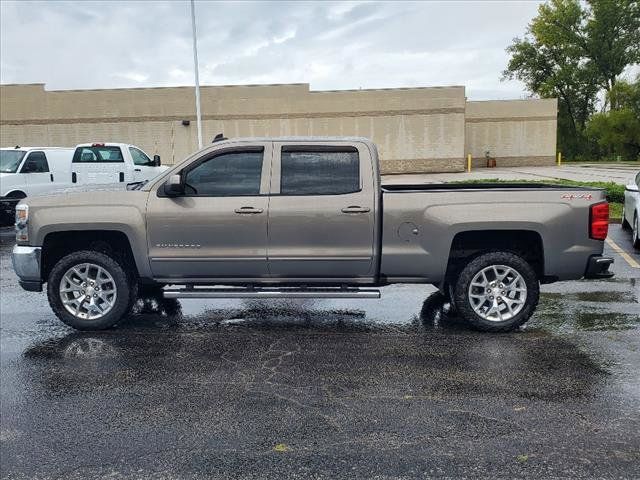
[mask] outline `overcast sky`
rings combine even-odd
[[[285,83],[309,83],[312,90],[455,85],[465,85],[470,99],[522,98],[526,94],[519,82],[501,82],[500,78],[507,62],[506,48],[514,36],[523,36],[527,24],[536,14],[538,2],[499,1],[437,2],[233,2],[196,1],[196,7],[201,85]],[[194,80],[189,0],[124,2],[0,1],[0,83],[45,83],[48,90],[192,85]]]

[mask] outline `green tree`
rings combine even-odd
[[[615,104],[616,108],[608,111],[594,114],[588,122],[586,131],[589,138],[599,146],[603,155],[608,156],[619,156],[630,160],[640,159],[640,74],[633,83],[622,80],[617,81],[608,95],[611,106]]]
[[[533,94],[543,98],[557,97],[559,102],[558,123],[558,146],[569,158],[589,153],[586,131],[586,125],[597,104],[599,92],[606,92],[605,96],[616,109],[615,95],[609,95],[623,71],[628,65],[640,62],[640,2],[632,0],[591,0],[585,6],[577,0],[553,0],[538,7],[538,14],[529,25],[524,38],[516,38],[507,49],[510,59],[503,78],[521,80]]]

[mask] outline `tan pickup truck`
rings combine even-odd
[[[113,326],[127,315],[141,288],[163,288],[165,297],[214,298],[242,297],[263,298],[295,297],[380,298],[378,287],[395,283],[435,284],[449,298],[460,316],[482,331],[508,331],[525,323],[535,310],[539,295],[539,284],[569,279],[611,277],[608,267],[614,260],[601,256],[608,226],[608,205],[601,189],[532,184],[500,185],[438,184],[381,186],[376,146],[363,138],[308,138],[223,139],[201,150],[153,180],[124,189],[28,198],[17,206],[16,223],[17,244],[13,253],[14,268],[24,289],[39,292],[46,281],[49,303],[60,320],[78,329],[100,329]]]

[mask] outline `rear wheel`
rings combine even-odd
[[[634,220],[632,236],[633,247],[637,250],[640,250],[640,229],[638,215],[636,215],[638,214],[634,215]]]
[[[107,254],[89,250],[69,254],[56,263],[49,276],[47,290],[49,302],[54,312],[61,321],[74,328],[81,330],[97,330],[109,328],[117,324],[128,311],[136,294],[136,285],[121,264]]]
[[[524,324],[534,312],[539,299],[539,285],[536,273],[528,262],[518,255],[507,252],[491,252],[479,256],[465,266],[459,275],[454,290],[454,300],[459,314],[474,327],[481,331],[500,332],[511,331]]]

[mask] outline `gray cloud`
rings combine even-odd
[[[524,95],[521,83],[499,81],[508,58],[504,50],[514,36],[522,35],[529,20],[535,15],[538,2],[241,2],[196,2],[201,84],[310,83],[312,90],[452,85],[466,85],[469,98],[518,98]],[[48,89],[74,89],[188,85],[193,82],[189,1],[17,2],[2,0],[0,4],[0,82],[5,83],[46,83]]]

